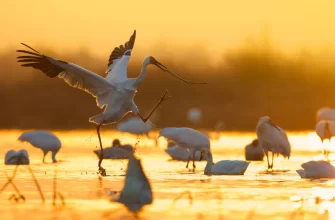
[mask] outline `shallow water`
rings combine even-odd
[[[309,180],[301,179],[295,170],[299,169],[301,163],[314,159],[320,159],[321,143],[317,136],[312,132],[288,132],[289,138],[292,145],[292,152],[290,160],[285,160],[281,157],[275,159],[274,167],[276,172],[266,173],[266,160],[262,162],[251,162],[244,176],[206,176],[202,173],[207,162],[196,162],[197,167],[194,172],[185,168],[186,162],[169,161],[169,156],[164,152],[166,141],[161,137],[158,142],[158,147],[154,146],[155,140],[143,136],[139,137],[112,131],[102,130],[102,140],[105,147],[109,146],[114,138],[119,138],[123,144],[129,143],[137,146],[136,154],[141,161],[152,187],[154,199],[153,204],[145,207],[139,216],[144,219],[255,219],[263,218],[272,219],[335,219],[335,202],[322,201],[318,205],[311,196],[327,197],[335,197],[335,180]],[[4,166],[4,154],[11,149],[17,150],[24,149],[28,150],[32,169],[41,187],[45,197],[45,204],[41,202],[40,196],[26,166],[20,166],[15,179],[13,181],[26,198],[26,202],[18,204],[7,199],[15,192],[10,184],[0,195],[0,219],[36,219],[128,219],[134,217],[120,204],[109,201],[109,190],[118,192],[122,189],[128,160],[104,160],[102,165],[107,171],[108,176],[100,178],[97,172],[98,157],[92,152],[98,147],[98,140],[94,131],[52,131],[62,140],[62,147],[57,156],[59,163],[51,164],[51,154],[46,157],[46,164],[42,164],[42,151],[27,144],[16,141],[22,131],[13,130],[9,131],[0,131],[0,164],[2,172],[0,172],[0,186],[7,181],[6,173],[11,176],[15,166]],[[237,159],[244,160],[244,146],[255,138],[255,133],[223,132],[218,139],[214,133],[210,133],[214,162],[224,159]],[[55,172],[57,176],[57,191],[61,192],[65,199],[65,206],[58,199],[56,207],[52,206],[53,190],[53,180]],[[153,137],[158,133],[153,132],[149,135]],[[293,202],[301,198],[304,202]],[[329,145],[334,149],[334,142]]]

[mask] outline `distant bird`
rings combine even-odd
[[[149,134],[150,131],[153,130],[154,126],[150,121],[144,122],[139,118],[134,117],[132,117],[127,120],[128,121],[122,121],[116,126],[116,130],[117,130],[121,132],[127,132],[136,135],[141,135],[143,134],[147,136],[147,138],[155,140],[155,145],[158,146],[157,138],[155,137],[150,137]]]
[[[185,148],[181,147],[177,145],[175,145],[171,147],[168,147],[165,151],[173,160],[182,161],[188,161],[189,156],[190,152]],[[198,150],[195,154],[195,160],[199,160],[200,158],[200,153]],[[205,154],[205,159],[207,159],[207,157]]]
[[[302,178],[335,178],[335,167],[331,165],[332,164],[326,161],[310,161],[305,163],[304,163],[300,166],[304,169],[296,170],[296,171],[300,176]]]
[[[50,151],[52,152],[52,160],[54,163],[57,162],[56,158],[56,154],[57,154],[61,147],[61,142],[58,137],[51,133],[51,132],[46,131],[42,131],[36,130],[38,131],[28,131],[23,133],[18,139],[20,141],[24,142],[28,142],[35,147],[40,148],[43,152],[44,154],[43,159],[43,163],[45,162],[45,158],[46,154]]]
[[[63,61],[44,55],[27,45],[21,43],[33,51],[19,50],[17,52],[25,53],[25,56],[18,56],[18,62],[24,63],[20,66],[28,67],[32,67],[41,71],[51,78],[59,77],[71,86],[77,88],[81,89],[89,93],[96,98],[97,106],[101,108],[105,107],[104,112],[89,119],[90,122],[97,124],[97,132],[99,140],[101,153],[103,148],[100,136],[100,126],[115,123],[119,121],[126,115],[131,112],[140,117],[145,123],[162,102],[169,98],[171,98],[166,96],[167,90],[147,117],[142,116],[134,102],[134,98],[137,88],[144,79],[147,67],[150,63],[154,65],[187,83],[194,84],[170,72],[166,67],[151,56],[146,57],[143,62],[140,75],[136,78],[127,78],[127,67],[135,41],[136,33],[136,29],[128,42],[114,49],[109,58],[106,73],[108,74],[105,78],[95,73],[89,71],[75,64]],[[101,166],[103,155],[101,154],[98,165],[100,174],[105,175],[106,171]]]
[[[324,107],[322,108],[321,108],[317,111],[316,116],[316,121],[324,120],[328,120],[335,121],[335,109],[333,109],[328,107]]]
[[[239,160],[222,160],[218,162],[213,165],[213,158],[212,154],[210,150],[206,148],[200,150],[200,159],[198,160],[202,160],[206,155],[207,157],[207,164],[205,168],[204,173],[206,175],[243,175],[248,167],[250,163],[251,162],[247,162]]]
[[[125,181],[124,186],[121,193],[119,198],[115,199],[111,197],[111,200],[116,202],[121,203],[127,207],[129,211],[133,212],[136,216],[141,210],[144,205],[152,204],[153,198],[151,187],[149,181],[144,172],[140,160],[133,156],[130,156]]]
[[[323,144],[325,142],[323,141],[327,139],[330,141],[333,136],[334,138],[335,134],[335,121],[325,120],[320,120],[316,125],[316,132],[317,134],[320,138]],[[328,156],[330,152],[327,149],[323,148],[323,154],[324,154],[326,159],[328,159]]]
[[[201,119],[201,111],[199,109],[195,108],[191,108],[187,113],[187,119],[192,122],[195,123],[199,122]]]
[[[153,128],[153,126],[151,122],[150,121],[144,122],[139,118],[132,117],[131,119],[130,117],[127,121],[121,122],[116,126],[116,130],[123,132],[127,132],[133,134],[144,134],[148,136],[148,134]]]
[[[265,116],[260,118],[258,123],[256,127],[256,132],[259,142],[260,146],[262,147],[267,158],[268,165],[268,169],[273,169],[273,166],[274,154],[280,154],[289,159],[291,151],[291,146],[288,140],[288,138],[284,130],[283,130],[279,127],[273,123],[269,116]],[[272,151],[272,161],[271,166],[269,162],[268,151]]]
[[[8,165],[25,165],[29,164],[29,159],[28,152],[26,150],[22,150],[18,151],[11,150],[7,152],[5,156],[5,164]]]
[[[264,155],[264,153],[262,148],[259,144],[259,141],[256,139],[251,142],[253,143],[248,144],[245,148],[245,160],[252,161],[263,161]]]
[[[195,155],[196,151],[200,151],[203,147],[204,148],[210,149],[210,142],[208,137],[200,132],[190,128],[181,127],[183,128],[171,127],[170,127],[162,129],[159,133],[159,137],[162,136],[168,139],[169,140],[173,140],[178,146],[189,149],[189,155],[186,167],[187,169],[192,155],[193,158],[193,168],[196,168],[195,163]]]
[[[133,155],[135,151],[133,147],[130,145],[121,145],[119,139],[115,139],[114,141],[113,139],[112,147],[110,147],[103,149],[104,160],[105,159],[127,159]],[[95,150],[94,152],[99,158],[100,156],[100,150]]]

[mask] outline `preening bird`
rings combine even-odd
[[[174,146],[166,148],[165,151],[173,160],[184,161],[188,161],[189,155],[190,153],[188,149],[181,147],[177,145],[174,145]],[[200,152],[197,151],[195,154],[195,160],[199,160],[200,158]],[[204,159],[207,159],[206,155]]]
[[[97,74],[83,68],[73,63],[60,60],[42,54],[26,44],[21,43],[33,51],[19,50],[16,51],[26,55],[17,57],[19,62],[24,63],[20,66],[27,67],[31,67],[39,70],[51,78],[57,77],[62,79],[71,86],[86,91],[96,98],[97,106],[101,108],[105,107],[104,111],[100,114],[94,116],[89,119],[90,122],[97,124],[97,132],[99,140],[101,152],[99,163],[98,162],[99,172],[105,176],[105,170],[100,166],[103,158],[103,150],[100,134],[100,126],[111,124],[118,122],[127,114],[131,112],[140,117],[145,123],[161,103],[170,97],[166,97],[167,91],[163,95],[160,100],[147,117],[143,117],[140,113],[134,101],[134,97],[138,86],[144,79],[148,65],[153,64],[165,72],[167,72],[187,83],[192,83],[170,72],[166,67],[151,56],[146,57],[143,62],[141,72],[139,76],[135,78],[127,78],[127,67],[135,41],[136,32],[135,30],[128,42],[115,48],[112,52],[109,58],[106,73],[108,74],[105,78]]]
[[[187,169],[192,155],[193,161],[193,168],[196,168],[195,163],[195,155],[196,151],[200,151],[201,149],[206,148],[210,149],[210,142],[208,137],[202,133],[193,129],[189,128],[185,128],[169,127],[170,128],[165,128],[160,131],[158,137],[162,136],[168,139],[169,140],[173,140],[178,146],[189,149],[189,155],[186,167]]]
[[[104,159],[127,159],[134,154],[135,150],[132,146],[128,144],[126,145],[121,145],[120,141],[118,139],[114,139],[111,147],[105,148],[103,150]],[[94,151],[93,151],[99,158],[100,156],[100,150],[96,150]]]
[[[29,164],[29,159],[28,152],[26,150],[22,150],[18,151],[11,150],[7,152],[5,156],[5,164],[8,165],[25,165]]]
[[[302,178],[335,178],[335,167],[331,165],[332,164],[326,161],[310,161],[305,163],[304,163],[300,166],[304,169],[296,170],[296,171],[300,176]]]
[[[283,130],[279,127],[273,123],[269,116],[265,116],[260,118],[258,123],[256,127],[256,132],[259,142],[260,145],[263,149],[267,158],[268,165],[268,169],[273,169],[273,166],[274,154],[280,154],[289,159],[291,151],[291,146],[288,140],[288,138],[284,130]],[[268,155],[268,151],[272,151],[272,162],[270,166]]]
[[[205,175],[243,175],[245,172],[250,163],[250,162],[243,161],[239,160],[222,160],[218,162],[213,165],[213,158],[212,154],[210,150],[206,148],[200,150],[200,159],[198,160],[202,160],[206,155],[207,157],[207,163],[204,172]]]
[[[45,158],[46,154],[50,151],[52,152],[52,160],[54,163],[57,162],[56,158],[56,154],[57,154],[61,147],[61,142],[58,137],[51,133],[51,132],[46,131],[42,131],[36,130],[38,131],[27,131],[20,135],[21,136],[17,139],[20,141],[24,142],[28,142],[35,147],[40,148],[43,152],[44,156],[43,157],[43,163],[45,162]]]
[[[251,142],[253,143],[248,144],[245,148],[245,160],[258,161],[263,161],[264,155],[263,149],[262,148],[259,144],[259,141],[256,139]]]

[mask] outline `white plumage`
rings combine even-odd
[[[317,135],[319,136],[322,142],[327,139],[330,140],[334,135],[335,137],[335,122],[333,121],[322,120],[317,123],[315,128],[316,130]]]
[[[166,149],[165,150],[166,153],[170,155],[170,157],[174,160],[183,161],[187,161],[189,157],[189,150],[188,150],[185,148],[181,147],[177,145],[173,145],[175,146],[169,147]],[[195,160],[199,160],[200,158],[200,153],[198,150],[195,154]],[[205,155],[205,159],[207,158]]]
[[[274,154],[280,154],[284,156],[285,157],[290,157],[291,150],[291,146],[289,142],[286,134],[284,130],[274,124],[270,118],[271,117],[265,116],[260,118],[258,123],[256,127],[256,132],[259,142],[260,146],[262,147],[267,158],[268,165],[268,169],[273,169],[273,166]],[[270,166],[268,155],[268,151],[272,151],[272,162]]]
[[[305,163],[304,162],[301,166],[303,169],[295,171],[300,175],[301,178],[335,178],[335,167],[331,165],[332,164],[326,161],[310,161]]]
[[[127,121],[121,122],[116,126],[116,130],[123,132],[127,132],[133,134],[144,134],[148,135],[149,132],[153,129],[153,125],[152,124],[150,121],[144,122],[139,118],[131,117],[133,118],[129,118]]]
[[[18,151],[11,150],[7,152],[5,156],[5,164],[8,165],[25,165],[29,164],[29,159],[28,152],[26,150],[22,150]]]
[[[43,157],[43,162],[45,161],[45,157],[48,152],[51,151],[52,153],[52,160],[54,163],[57,162],[56,158],[56,154],[57,154],[61,147],[61,141],[58,139],[59,138],[50,132],[46,131],[40,131],[36,130],[38,131],[28,131],[23,133],[18,139],[20,141],[24,142],[28,142],[35,147],[40,148],[43,152],[44,156]]]
[[[325,142],[323,141],[327,139],[330,141],[333,136],[335,136],[335,123],[334,121],[326,120],[320,120],[316,125],[316,132],[317,134],[320,138],[323,144]],[[323,153],[326,159],[328,159],[328,158],[330,151],[327,149],[323,147]]]
[[[335,109],[333,109],[328,107],[324,107],[320,109],[319,109],[316,114],[316,119],[317,121],[324,120],[328,120],[335,121]]]
[[[146,176],[141,165],[141,161],[133,156],[131,156],[129,160],[125,181],[124,186],[121,193],[119,198],[115,199],[111,198],[113,201],[121,203],[125,205],[128,209],[130,211],[136,214],[140,211],[144,205],[152,204],[153,198],[151,187],[149,181]]]
[[[136,35],[136,30],[127,43],[115,48],[111,54],[108,61],[106,78],[85,69],[75,64],[63,61],[44,55],[27,45],[22,44],[33,51],[19,50],[17,51],[26,54],[18,57],[18,62],[23,62],[22,66],[27,67],[32,67],[41,71],[51,78],[58,77],[62,79],[67,83],[73,87],[81,89],[89,93],[96,98],[97,106],[101,108],[105,107],[104,111],[100,114],[94,116],[89,119],[90,122],[97,124],[97,130],[101,151],[103,154],[103,149],[100,136],[100,126],[103,125],[115,123],[121,120],[127,114],[131,112],[138,115],[145,123],[150,116],[161,103],[169,97],[165,97],[167,90],[147,118],[141,116],[137,107],[134,102],[134,97],[138,86],[144,78],[148,64],[153,64],[166,72],[178,77],[167,70],[165,66],[157,61],[151,56],[146,57],[143,62],[141,73],[137,78],[127,78],[127,67],[134,44]],[[103,155],[100,155],[99,165],[99,171],[104,174],[105,170],[101,166]]]
[[[186,168],[188,168],[189,161],[191,158],[192,155],[193,157],[193,166],[195,169],[195,155],[196,151],[200,151],[202,148],[206,148],[210,149],[210,142],[208,137],[200,132],[190,128],[181,127],[183,128],[172,127],[168,127],[170,128],[165,128],[160,131],[159,133],[159,137],[162,136],[168,139],[169,140],[173,140],[178,146],[189,149],[189,155],[187,163]]]
[[[250,163],[250,162],[243,161],[239,160],[222,160],[218,162],[213,165],[213,158],[212,154],[210,150],[205,148],[206,149],[201,149],[200,154],[201,152],[200,160],[202,160],[204,156],[207,156],[207,163],[204,172],[205,175],[243,175],[245,172]]]

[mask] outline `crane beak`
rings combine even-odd
[[[163,71],[166,72],[168,71],[167,67],[160,63],[160,62],[157,61],[153,64],[155,65]]]
[[[165,72],[167,72],[174,76],[175,77],[185,82],[185,83],[192,84],[208,84],[205,82],[191,82],[187,80],[186,80],[179,76],[171,72],[167,69],[168,68],[159,62],[157,61],[153,64],[155,65]]]
[[[204,152],[202,151],[201,150],[199,161],[201,161],[202,160],[204,156]]]

